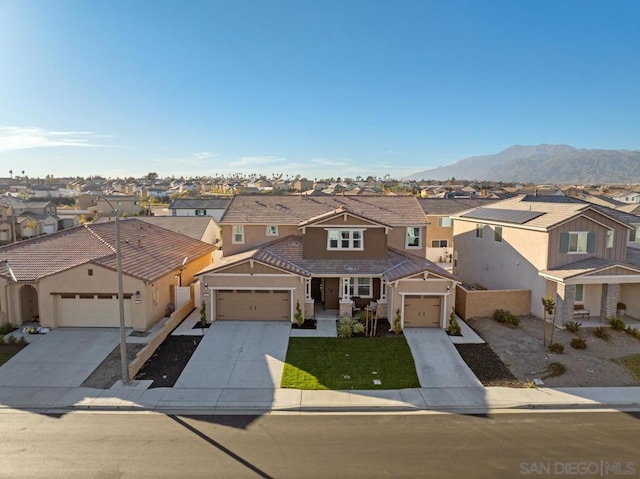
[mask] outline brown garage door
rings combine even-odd
[[[216,319],[225,320],[290,320],[291,309],[290,296],[290,291],[258,290],[218,290],[216,300]]]
[[[441,297],[437,296],[413,295],[404,297],[404,327],[440,327],[441,309]]]

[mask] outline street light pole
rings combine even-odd
[[[116,253],[118,290],[119,312],[120,344],[121,368],[121,374],[122,380],[125,385],[130,383],[127,361],[126,342],[125,319],[123,285],[122,262],[122,257],[120,237],[119,211],[115,208],[107,198],[102,195],[98,194],[96,196],[100,197],[106,201],[114,212],[115,216]]]

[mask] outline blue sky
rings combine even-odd
[[[327,0],[131,1],[109,0],[0,0],[0,177],[24,170],[28,176],[61,175],[134,176],[154,171],[163,176],[230,174],[235,172],[301,174],[308,177],[374,175],[399,177],[474,155],[496,153],[514,144],[563,143],[585,148],[640,149],[640,3],[636,1],[531,1]]]

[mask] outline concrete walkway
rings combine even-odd
[[[283,321],[216,321],[209,328],[176,383],[175,388],[229,388],[246,389],[279,388],[288,345],[291,323]]]
[[[476,387],[481,388],[482,384],[464,362],[452,343],[445,331],[437,328],[405,328],[404,334],[411,349],[420,383],[423,388],[471,388]]]

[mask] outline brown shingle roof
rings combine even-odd
[[[421,206],[427,215],[448,215],[458,213],[477,207],[485,206],[498,203],[496,199],[466,199],[428,198],[422,198],[418,200]]]
[[[393,226],[424,225],[428,224],[426,217],[416,198],[409,196],[391,196],[373,195],[344,197],[340,196],[321,196],[317,197],[299,196],[271,196],[237,195],[231,201],[227,209],[220,220],[220,224],[260,224],[297,225],[303,221],[322,215],[341,208],[372,220]]]
[[[18,281],[33,281],[90,262],[116,270],[115,239],[115,223],[103,223],[77,227],[0,248],[0,261],[5,260]],[[178,268],[186,257],[193,259],[200,257],[214,250],[213,246],[135,219],[127,219],[120,222],[123,265],[123,273],[150,282]]]
[[[633,259],[628,257],[627,260],[629,264],[621,263],[593,257],[582,260],[540,272],[541,275],[548,276],[559,279],[564,280],[596,272],[605,269],[618,266],[627,268],[638,269],[640,275],[640,265],[635,265],[632,263]]]

